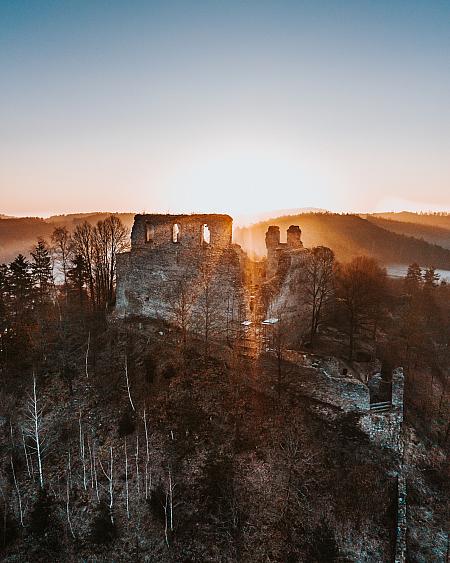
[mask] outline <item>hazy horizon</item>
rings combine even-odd
[[[355,215],[364,215],[388,213],[420,213],[425,214],[444,213],[446,214],[450,212],[444,209],[422,209],[414,210],[402,209],[396,210],[388,209],[377,211],[356,211],[352,212],[342,211],[337,211],[321,208],[294,208],[290,209],[275,209],[263,211],[259,213],[239,214],[235,216],[224,210],[217,212],[231,215],[233,220],[233,225],[238,227],[249,226],[258,222],[262,222],[272,218],[292,216],[301,214],[322,213],[331,213],[344,214],[349,213]],[[74,211],[58,213],[34,214],[25,214],[21,215],[7,214],[0,210],[0,218],[4,218],[23,219],[28,218],[47,219],[62,216],[80,215],[113,214],[139,214],[143,213],[154,214],[187,214],[210,213],[206,210],[188,212],[180,211],[181,212],[142,210],[138,211],[134,210],[113,210],[105,209],[103,210]]]

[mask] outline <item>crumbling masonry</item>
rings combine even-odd
[[[136,215],[131,235],[131,251],[118,255],[117,266],[117,284],[116,315],[121,318],[130,317],[145,317],[184,325],[190,330],[202,332],[206,322],[210,331],[223,333],[243,319],[243,291],[241,261],[243,254],[239,246],[232,243],[232,219],[227,215],[210,214],[204,215],[146,215]]]

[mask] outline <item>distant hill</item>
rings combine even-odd
[[[400,221],[382,218],[374,215],[365,215],[364,218],[378,226],[395,233],[422,239],[432,244],[436,244],[445,248],[450,249],[450,220],[448,229],[443,227],[430,224],[406,221]],[[438,221],[438,223],[445,223],[445,221]]]
[[[20,252],[28,257],[31,249],[35,246],[37,238],[41,237],[50,242],[51,235],[55,227],[65,225],[69,230],[73,230],[75,225],[85,220],[92,224],[110,215],[109,212],[94,213],[76,214],[53,216],[46,219],[35,217],[14,218],[0,216],[0,263],[12,261]],[[131,228],[135,213],[119,213],[118,215],[122,221],[127,227]]]
[[[320,245],[331,247],[339,260],[346,261],[357,255],[364,254],[372,256],[379,260],[382,264],[407,264],[416,261],[422,265],[433,265],[438,268],[450,269],[450,250],[414,237],[399,234],[383,228],[374,222],[357,215],[347,214],[317,213],[294,215],[273,218],[248,227],[239,228],[235,230],[234,240],[248,251],[260,256],[265,256],[265,233],[269,225],[279,225],[284,238],[286,230],[291,224],[299,224],[303,232],[302,238],[306,247]]]
[[[387,212],[370,214],[369,216],[376,217],[401,222],[432,226],[433,227],[438,227],[450,230],[450,213],[445,212],[425,213],[419,213],[405,211],[401,212]]]
[[[298,224],[302,228],[304,245],[308,247],[322,245],[332,248],[340,260],[348,260],[359,254],[365,254],[376,257],[382,264],[407,264],[416,261],[423,265],[433,265],[438,268],[450,269],[450,244],[446,228],[409,221],[395,221],[382,218],[381,214],[364,216],[315,212],[308,213],[302,212],[268,219],[247,227],[236,227],[234,234],[234,240],[250,253],[260,257],[265,256],[265,232],[270,224],[280,225],[282,240],[289,225]],[[39,237],[49,240],[55,227],[65,225],[70,231],[79,223],[85,220],[92,224],[108,216],[110,212],[94,212],[54,216],[44,219],[35,217],[15,218],[0,218],[0,263],[12,261],[19,252],[28,255]],[[135,213],[119,213],[118,215],[126,226],[131,228]],[[385,214],[419,217],[435,217],[437,221],[450,221],[450,217],[444,216],[409,214]]]
[[[275,216],[289,216],[307,213],[324,213],[328,210],[318,208],[306,207],[308,208],[282,209],[256,213],[234,216],[233,219],[235,225],[242,226],[246,226],[268,220]]]

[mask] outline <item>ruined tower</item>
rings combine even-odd
[[[301,239],[301,228],[297,225],[291,225],[287,230],[287,243],[280,243],[280,228],[277,226],[269,226],[265,238],[267,253],[267,276],[269,279],[277,273],[280,257],[288,252],[303,249],[303,245]]]
[[[301,228],[297,225],[291,225],[287,231],[287,247],[291,249],[299,248],[303,247],[301,239]]]
[[[171,322],[177,321],[177,307],[183,300],[193,326],[205,309],[205,291],[214,323],[219,327],[229,326],[230,319],[238,318],[239,313],[241,289],[240,247],[232,244],[232,218],[227,215],[212,214],[176,215],[145,214],[135,216],[131,237],[131,251],[117,256],[117,281],[116,316],[121,317],[144,317]]]

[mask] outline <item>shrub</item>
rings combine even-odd
[[[43,535],[53,523],[52,522],[53,500],[48,494],[45,489],[40,489],[38,498],[31,512],[30,519],[30,525],[31,531],[37,535]]]
[[[149,354],[144,358],[144,366],[146,383],[150,385],[152,384],[155,378],[157,371],[157,363],[153,356]]]
[[[169,364],[164,368],[163,373],[163,377],[168,380],[173,378],[176,374],[176,369],[174,365],[173,364]]]
[[[329,525],[323,520],[322,521],[313,532],[313,537],[311,543],[309,555],[312,561],[320,563],[327,561],[331,562],[339,557],[339,549],[333,532]]]
[[[120,437],[123,437],[133,433],[136,427],[136,423],[135,418],[132,412],[127,408],[122,414],[119,420],[118,425],[118,433]]]
[[[148,505],[151,513],[159,522],[164,522],[165,518],[164,508],[165,504],[166,496],[162,484],[158,483],[154,490],[152,490],[150,498],[148,501]]]
[[[117,531],[114,523],[113,523],[110,511],[107,505],[103,502],[101,502],[98,507],[97,512],[92,522],[91,529],[91,542],[98,544],[106,544],[111,542],[117,535]]]

